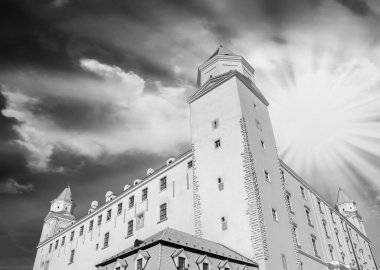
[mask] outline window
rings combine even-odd
[[[132,208],[134,205],[134,196],[131,196],[129,199],[129,208]]]
[[[72,231],[70,237],[70,241],[73,241],[74,237],[74,231]]]
[[[109,209],[107,212],[106,221],[112,220],[111,219],[112,209]]]
[[[122,212],[122,203],[119,203],[117,207],[117,215],[120,215]]]
[[[164,177],[160,179],[160,191],[161,191],[167,188],[167,179],[168,178]]]
[[[185,258],[181,257],[178,257],[178,270],[184,270],[186,269],[185,264]]]
[[[91,220],[89,226],[89,231],[92,231],[93,227],[94,220]]]
[[[144,188],[142,191],[142,201],[145,201],[147,199],[148,193],[148,188]]]
[[[283,268],[284,270],[288,270],[286,258],[285,254],[281,254]]]
[[[64,246],[65,242],[65,236],[62,237],[61,246]]]
[[[188,169],[189,168],[192,168],[193,166],[192,160],[191,162],[190,160],[187,164]]]
[[[310,215],[310,209],[306,208],[305,208],[305,210],[307,218],[308,224],[312,226]]]
[[[320,200],[317,201],[318,205],[318,206],[320,213],[323,213],[322,209],[321,202]]]
[[[272,216],[274,221],[278,221],[278,217],[276,209],[272,208]]]
[[[294,213],[292,209],[291,201],[290,197],[291,197],[290,193],[287,192],[285,196],[286,200],[287,204],[288,202],[290,212],[293,213]]]
[[[329,245],[329,251],[331,260],[334,261],[334,258],[333,249],[332,245]]]
[[[263,140],[261,140],[261,145],[262,149],[264,149],[265,151],[266,147],[265,144]]]
[[[301,185],[300,188],[301,194],[304,199],[306,199],[304,189]]]
[[[255,122],[256,122],[256,126],[261,132],[262,130],[261,123],[256,119]]]
[[[334,217],[333,212],[331,209],[330,212],[331,218],[334,224],[336,223]]]
[[[212,121],[212,127],[213,129],[217,129],[219,126],[219,119],[215,119],[217,120]]]
[[[333,229],[335,230],[335,234],[337,239],[337,241],[340,247],[341,245],[342,247],[339,236],[339,232],[337,228]]]
[[[109,232],[107,232],[106,234],[105,232],[104,239],[104,243],[103,248],[107,248],[109,244]]]
[[[83,224],[80,228],[80,232],[79,235],[82,236],[84,231],[84,227]]]
[[[98,219],[97,225],[100,226],[102,222],[102,215],[100,215],[99,214]]]
[[[167,219],[167,205],[168,204],[164,203],[160,205],[160,221],[163,221]]]
[[[281,178],[284,182],[286,182],[285,175],[284,176],[284,172],[281,168],[280,170]]]
[[[221,142],[220,139],[214,141],[215,148],[219,148],[221,146]]]
[[[141,258],[137,260],[137,270],[142,270],[143,268],[143,259]]]
[[[52,242],[49,246],[49,254],[52,250]]]
[[[205,262],[203,262],[202,266],[202,270],[209,270],[209,264]]]
[[[130,220],[128,223],[127,235],[128,237],[133,235],[133,220]]]
[[[292,232],[295,238],[296,243],[299,247],[299,244],[297,232],[297,225],[294,223],[293,222],[292,228]]]
[[[352,253],[352,249],[350,244],[349,241],[348,237],[346,237],[346,242],[350,253]]]
[[[344,265],[345,263],[345,256],[344,252],[341,252],[341,259],[343,263]]]
[[[221,217],[221,221],[222,229],[223,231],[228,229],[228,226],[227,221],[225,217]]]
[[[313,248],[315,255],[315,256],[319,257],[316,244],[316,238],[312,236],[312,242]]]
[[[265,170],[264,169],[265,180],[268,182],[272,182],[270,180],[270,176],[268,172]]]
[[[116,267],[116,269],[114,270],[120,270],[120,267]]]
[[[224,182],[223,184],[222,178],[218,178],[218,182],[217,180],[218,184],[218,187],[219,191],[225,190],[224,189]]]
[[[322,222],[325,234],[327,238],[330,238],[328,233],[327,224],[326,220],[322,220]]]
[[[73,263],[74,261],[75,249],[73,249],[72,251],[71,249],[70,258],[69,264]]]
[[[98,250],[99,246],[98,242],[96,245],[96,250]]]
[[[56,239],[55,246],[55,251],[58,247],[59,241],[57,240]]]
[[[140,229],[140,228],[144,227],[144,213],[141,213],[137,215],[136,220],[136,229]]]

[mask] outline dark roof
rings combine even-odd
[[[209,60],[215,56],[218,55],[236,55],[236,54],[232,52],[232,51],[227,48],[226,48],[222,45],[221,44],[218,48],[208,59]]]
[[[211,78],[205,83],[203,84],[201,88],[194,92],[188,99],[188,103],[190,103],[197,99],[228,80],[235,76],[249,88],[264,104],[269,105],[269,103],[261,92],[253,82],[244,75],[238,71],[236,70],[231,70],[229,71],[221,74]]]
[[[170,228],[166,228],[144,240],[141,244],[137,246],[133,246],[105,260],[96,266],[105,265],[116,260],[120,257],[124,257],[131,252],[137,250],[150,246],[159,242],[175,245],[205,253],[216,256],[220,256],[232,261],[233,260],[246,263],[246,264],[257,265],[257,263],[252,260],[229,248],[219,243],[212,241],[199,237]]]

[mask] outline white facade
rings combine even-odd
[[[365,233],[360,217],[356,211],[337,210],[331,206],[278,158],[274,136],[265,98],[253,83],[254,70],[244,59],[223,48],[219,48],[198,70],[198,81],[200,88],[190,97],[192,149],[155,172],[150,171],[147,177],[116,196],[108,194],[108,201],[100,207],[92,207],[89,214],[48,239],[42,239],[38,246],[34,269],[96,269],[95,265],[133,245],[135,239],[144,239],[168,227],[220,243],[257,262],[260,269],[276,270],[281,269],[287,270],[300,269],[310,270],[325,269],[377,269],[371,253],[370,242]],[[128,232],[132,221],[133,225],[132,236]],[[133,195],[134,201],[130,208],[129,203]],[[147,188],[146,200],[142,196]],[[98,227],[99,215],[103,219]],[[111,217],[106,218],[111,209]]]

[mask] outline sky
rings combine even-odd
[[[186,99],[196,88],[197,67],[209,57],[220,44],[245,57],[255,69],[255,82],[269,101],[269,108],[280,157],[334,205],[339,186],[356,201],[372,243],[374,255],[380,264],[380,3],[374,0],[260,0],[156,1],[86,0],[1,0],[0,5],[0,211],[0,269],[31,269],[44,218],[48,212],[51,202],[66,186],[70,186],[77,205],[75,217],[84,217],[92,200],[102,201],[108,189],[120,194],[124,185],[145,176],[147,168],[160,168],[169,157],[175,157],[190,149],[189,109]]]

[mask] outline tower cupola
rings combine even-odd
[[[201,86],[207,81],[212,78],[230,71],[231,70],[237,70],[248,78],[252,81],[254,80],[254,68],[241,56],[234,53],[222,45],[220,45],[218,49],[208,58],[208,60],[198,67],[197,85]]]
[[[74,201],[72,200],[72,196],[70,187],[68,186],[62,191],[58,197],[51,201],[51,206],[50,211],[55,212],[65,212],[71,214],[73,214],[75,205]]]

